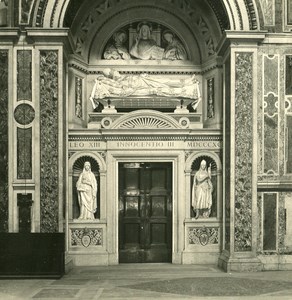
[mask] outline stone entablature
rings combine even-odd
[[[210,138],[209,140],[171,140],[171,138],[168,140],[157,140],[155,137],[151,140],[131,140],[129,136],[127,140],[111,140],[106,142],[104,141],[89,141],[84,138],[79,136],[77,140],[71,140],[69,137],[68,148],[69,151],[100,150],[120,150],[143,149],[160,150],[164,149],[171,150],[202,150],[206,149],[211,150],[218,150],[222,148],[223,142],[220,136]]]

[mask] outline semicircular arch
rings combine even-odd
[[[73,169],[75,164],[80,158],[84,157],[88,158],[89,157],[91,158],[98,164],[99,168],[99,172],[101,171],[105,171],[106,169],[106,165],[104,160],[99,153],[87,152],[75,152],[70,158],[68,164],[68,168],[69,174],[73,174],[74,169]]]
[[[217,172],[221,172],[222,170],[222,164],[220,158],[216,153],[209,151],[201,151],[199,152],[195,152],[193,153],[187,158],[185,166],[186,170],[192,170],[192,167],[195,160],[204,157],[209,157],[214,160],[215,164],[216,162]]]

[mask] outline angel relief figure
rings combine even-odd
[[[167,30],[163,34],[163,38],[167,45],[165,49],[163,58],[165,59],[172,60],[186,60],[187,58],[187,54],[185,49],[181,42],[178,39],[172,32]]]
[[[114,34],[112,40],[114,41],[108,45],[105,50],[104,54],[104,58],[107,59],[111,60],[111,59],[115,60],[120,59],[126,60],[131,58],[129,53],[125,45],[126,41],[127,41],[127,37],[126,33],[122,30],[115,33]]]
[[[200,169],[195,173],[194,178],[192,189],[192,207],[196,213],[195,218],[197,219],[202,211],[203,217],[209,217],[211,212],[213,186],[211,180],[211,163],[207,170],[207,164],[205,160],[202,160],[200,164]]]

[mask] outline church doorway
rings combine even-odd
[[[130,162],[119,163],[119,263],[139,263],[168,262],[172,262],[172,167],[172,163],[168,162],[144,162],[142,163]]]

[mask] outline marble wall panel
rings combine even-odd
[[[286,138],[286,144],[287,142],[286,149],[286,173],[292,173],[292,151],[288,149],[292,149],[292,115],[287,115],[286,118],[286,133],[287,131]]]
[[[285,95],[292,95],[292,55],[288,55],[286,56],[285,67]]]
[[[278,73],[279,69],[278,62],[278,56],[270,56],[264,55],[263,60],[264,58],[264,95],[266,95],[271,92],[277,95],[278,95]]]
[[[276,251],[277,249],[277,193],[264,193],[263,196],[263,250],[266,251]]]
[[[234,234],[234,252],[251,251],[252,239],[252,182],[253,142],[253,121],[252,117],[253,105],[253,53],[247,52],[237,52],[235,55],[235,137],[235,197]]]
[[[262,230],[262,209],[263,193],[259,192],[257,194],[257,224],[258,228],[257,241],[257,247],[256,251],[259,253],[262,252],[263,247],[262,238],[263,233]]]
[[[31,179],[32,177],[32,129],[31,127],[29,128],[17,128],[17,179]]]
[[[4,232],[8,231],[8,149],[8,100],[9,102],[8,95],[8,50],[0,50],[0,91],[1,89],[0,98],[0,155],[0,212],[0,232]]]
[[[231,169],[230,161],[230,153],[231,149],[230,138],[231,140],[230,132],[231,126],[230,122],[230,118],[225,118],[225,142],[224,146],[225,156],[225,195],[224,199],[225,207],[224,205],[225,215],[225,240],[224,249],[230,251],[230,167]],[[225,82],[225,86],[226,96],[225,103],[230,103],[230,58],[228,58],[225,64],[224,72]],[[225,105],[225,115],[228,116],[230,115],[230,105]]]
[[[40,138],[41,136],[40,145],[40,212],[41,218],[40,222],[41,228],[41,232],[58,232],[58,201],[59,197],[58,188],[59,183],[58,172],[59,170],[58,161],[58,104],[59,100],[58,95],[58,52],[53,50],[42,50],[40,53]]]
[[[17,53],[17,100],[27,100],[31,101],[32,99],[32,55],[31,50],[18,50]]]
[[[263,174],[275,175],[279,174],[279,63],[279,55],[269,55],[271,56],[264,55],[263,58],[263,127]]]
[[[285,239],[286,231],[286,217],[285,200],[287,196],[287,193],[283,192],[281,192],[280,194],[279,192],[278,209],[278,251],[281,255],[282,254],[286,253]]]

